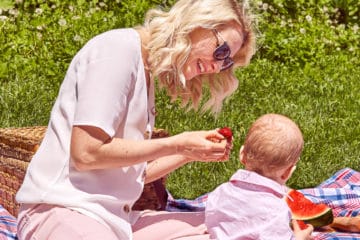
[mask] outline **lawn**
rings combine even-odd
[[[236,169],[241,168],[238,158],[238,152],[248,128],[255,119],[265,113],[274,112],[287,115],[299,124],[305,139],[305,148],[295,173],[288,185],[297,189],[315,186],[346,166],[360,171],[360,58],[359,33],[360,3],[356,0],[334,0],[300,1],[276,0],[278,1],[253,1],[258,27],[258,50],[250,65],[236,71],[239,81],[239,87],[235,94],[225,102],[222,112],[216,117],[208,113],[187,112],[180,108],[179,103],[171,103],[162,90],[156,96],[158,113],[156,126],[167,129],[172,134],[190,130],[209,129],[224,126],[230,126],[235,134],[234,148],[229,162],[212,164],[194,163],[183,167],[170,175],[166,185],[174,197],[193,198],[211,190],[222,182],[226,181]],[[152,6],[168,7],[173,1],[154,0],[150,1],[130,0],[117,1],[95,0],[62,1],[58,0],[44,1],[39,0],[13,1],[0,1],[0,25],[2,33],[0,37],[0,127],[42,125],[46,125],[61,82],[72,58],[85,42],[98,33],[115,28],[133,26],[142,22],[144,12]]]

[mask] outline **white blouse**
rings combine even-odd
[[[131,223],[136,222],[136,216],[130,209],[143,190],[146,163],[123,168],[78,172],[70,162],[70,142],[72,125],[87,125],[99,127],[111,137],[139,140],[144,139],[144,132],[154,127],[154,87],[151,83],[148,97],[144,66],[141,54],[141,38],[134,29],[119,29],[103,33],[90,40],[75,56],[70,65],[52,110],[48,129],[40,147],[31,161],[23,184],[16,197],[18,202],[31,204],[44,203],[61,205],[78,211],[92,217],[106,225],[114,231],[120,239],[131,239]]]

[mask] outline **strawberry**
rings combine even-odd
[[[233,135],[232,130],[228,127],[224,127],[220,129],[219,128],[218,132],[225,137],[228,142],[231,142],[232,141],[232,137]]]

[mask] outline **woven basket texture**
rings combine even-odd
[[[15,200],[15,196],[22,183],[29,163],[32,157],[38,148],[46,131],[46,126],[34,126],[32,127],[8,128],[0,128],[0,204],[14,216],[17,216],[19,205]],[[164,205],[166,201],[165,191],[166,177],[156,181],[157,182],[145,184],[143,193],[133,207],[134,210],[141,210],[146,209],[159,210],[164,209]],[[163,129],[155,129],[152,135],[152,138],[160,138],[169,136],[168,132]]]

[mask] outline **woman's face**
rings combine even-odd
[[[214,30],[199,28],[190,33],[190,37],[192,45],[191,51],[189,56],[183,67],[183,72],[186,80],[190,80],[195,77],[202,74],[208,74],[217,73],[232,65],[232,58],[238,50],[239,51],[243,44],[243,33],[237,28],[231,25],[227,26],[229,27]],[[224,44],[225,40],[230,51],[230,56],[225,55],[226,58],[221,57],[222,61],[214,58],[214,52],[216,48]],[[227,46],[222,46],[219,53],[225,53],[227,49]]]

